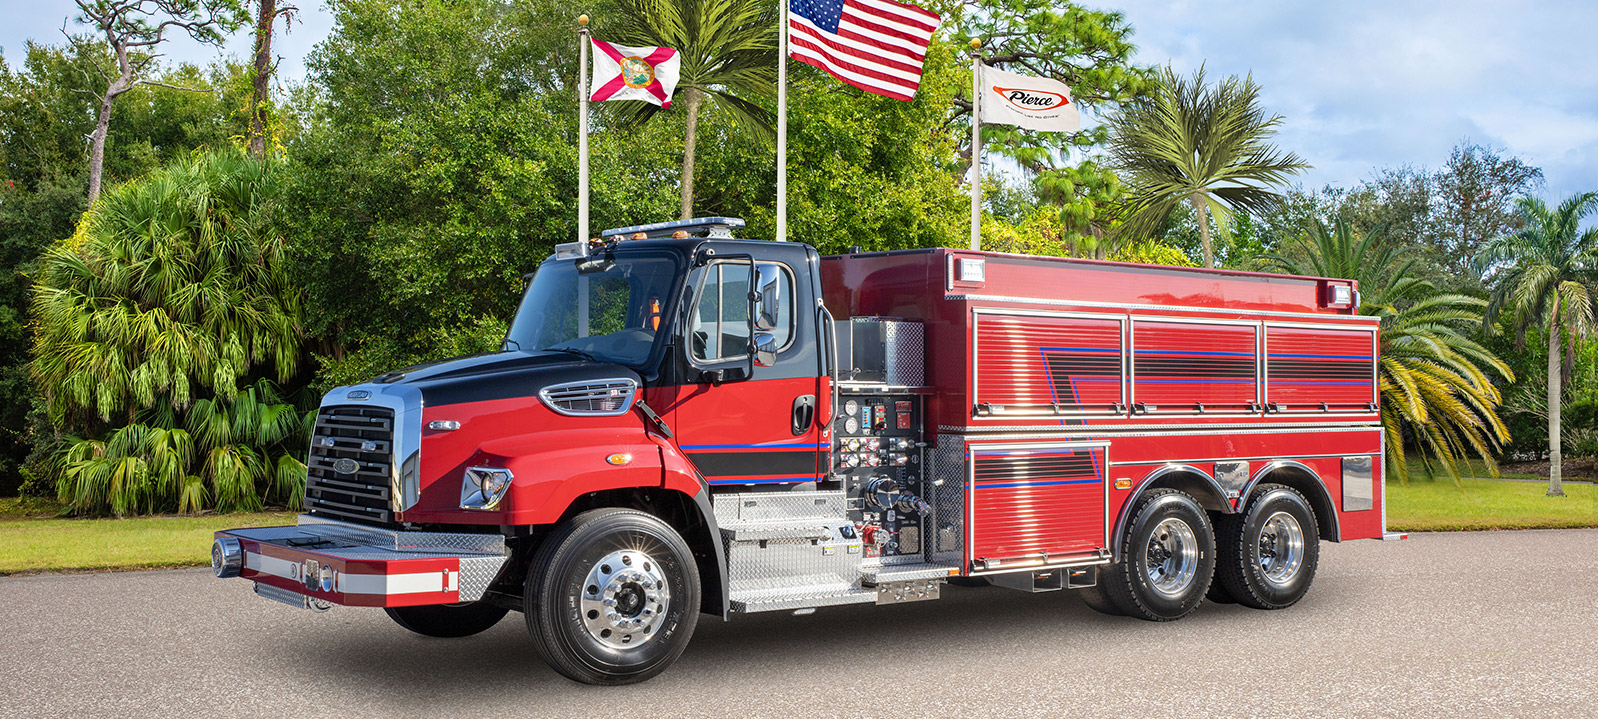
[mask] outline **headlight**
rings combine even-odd
[[[511,485],[514,478],[513,473],[506,469],[481,467],[470,467],[465,470],[461,494],[461,509],[490,510],[495,508]]]

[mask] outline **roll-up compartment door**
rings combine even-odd
[[[1375,331],[1367,329],[1266,325],[1265,401],[1272,410],[1281,412],[1368,411],[1374,408],[1376,401],[1375,368]]]
[[[969,556],[974,570],[1001,570],[1006,566],[1027,563],[1053,564],[1101,556],[1108,550],[1106,465],[1108,442],[972,443],[967,450],[967,488],[969,519]]]
[[[973,395],[979,416],[1041,414],[1109,415],[1121,412],[1124,405],[1123,319],[1078,316],[986,313],[978,312],[975,319]]]
[[[1231,324],[1153,320],[1134,320],[1132,331],[1133,356],[1132,401],[1138,411],[1152,414],[1230,412],[1253,412],[1258,402],[1258,326],[1254,324]]]

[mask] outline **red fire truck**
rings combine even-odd
[[[484,631],[513,610],[522,612],[538,652],[555,670],[577,681],[608,685],[641,681],[660,672],[682,653],[700,617],[937,599],[944,584],[989,585],[1031,592],[1072,589],[1098,611],[1154,621],[1182,619],[1205,599],[1279,610],[1302,598],[1316,573],[1319,543],[1384,537],[1383,450],[1376,383],[1378,321],[1356,313],[1359,288],[1344,280],[934,249],[822,256],[805,244],[733,239],[741,219],[713,218],[608,230],[599,241],[563,245],[533,273],[501,351],[399,370],[325,395],[314,429],[304,510],[295,526],[218,531],[212,550],[215,574],[251,580],[258,595],[300,607],[381,606],[400,626],[425,635],[454,638]]]

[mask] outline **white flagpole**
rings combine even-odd
[[[589,95],[587,87],[588,64],[587,59],[590,31],[588,27],[589,18],[585,15],[578,16],[580,43],[580,68],[577,86],[580,103],[579,180],[578,233],[577,242],[583,243],[589,240],[589,178],[588,155],[588,107]]]
[[[972,113],[971,170],[970,179],[971,189],[971,223],[970,250],[981,250],[980,229],[981,203],[981,142],[980,127],[981,123],[980,106],[981,89],[979,48],[982,42],[978,39],[973,39],[970,44],[972,49],[972,70],[973,80]]]
[[[779,22],[778,93],[777,100],[777,200],[775,237],[777,241],[787,241],[786,228],[787,221],[786,204],[787,177],[786,168],[786,132],[787,128],[786,107],[786,57],[787,53],[789,4],[787,0],[782,1]]]

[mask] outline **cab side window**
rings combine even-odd
[[[691,329],[691,356],[696,362],[710,363],[744,359],[749,356],[750,340],[750,265],[746,262],[715,262],[707,268],[689,325]],[[786,347],[792,334],[792,277],[775,263],[759,263],[757,274],[776,275],[776,329],[772,331],[778,347]]]

